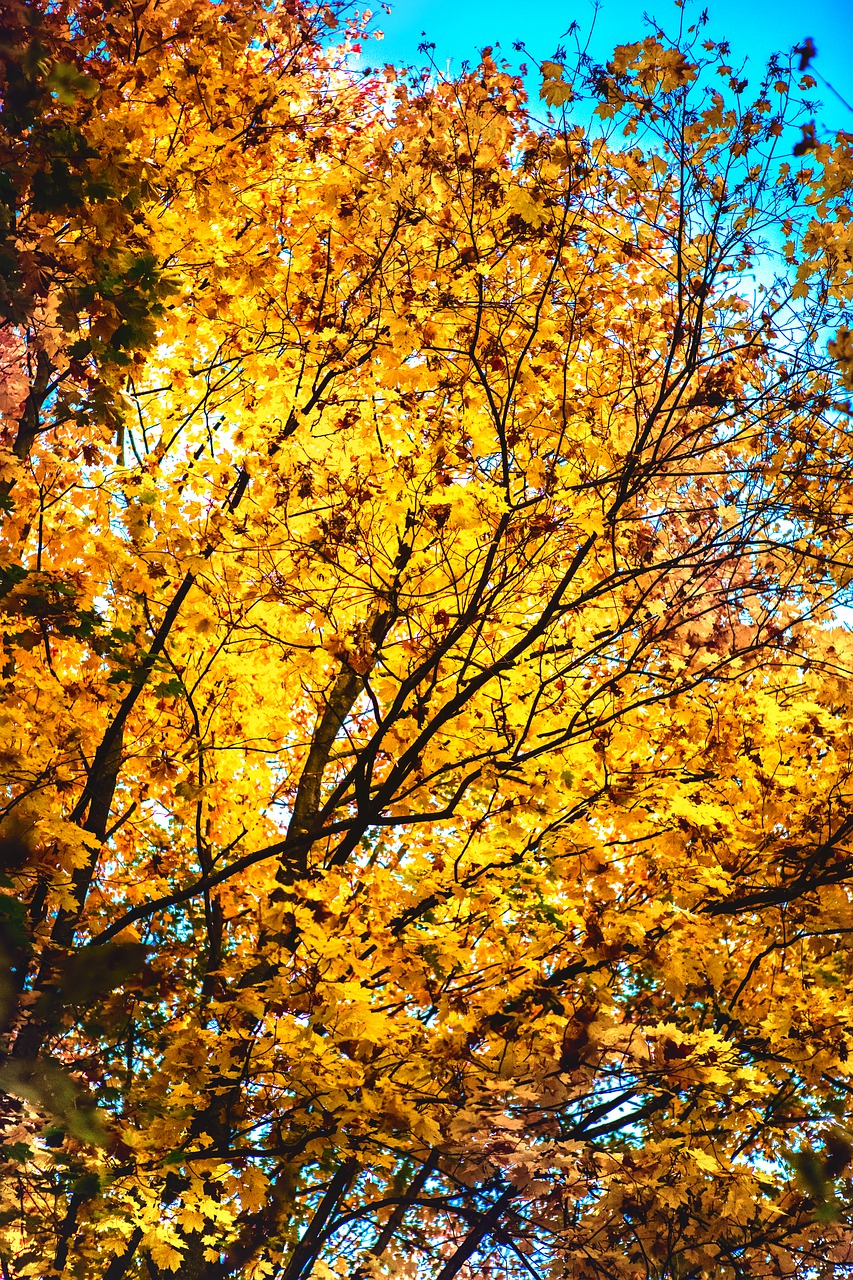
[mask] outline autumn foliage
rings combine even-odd
[[[652,29],[601,67],[562,51],[536,69],[538,102],[492,50],[459,77],[370,69],[380,53],[351,9],[251,0],[7,0],[0,15],[0,802],[0,1258],[4,1280],[206,1280],[535,1277],[593,1280],[846,1276],[853,1262],[853,739],[846,616],[853,570],[850,135],[824,140],[811,127],[810,76],[780,57],[751,85],[700,29],[673,38]]]

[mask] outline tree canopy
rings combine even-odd
[[[647,32],[601,67],[561,49],[537,68],[541,98],[491,49],[459,76],[371,67],[370,15],[300,0],[7,0],[0,18],[0,801],[0,1259],[4,1280],[378,1279],[686,1280],[849,1275],[853,1259],[853,730],[850,719],[851,472],[853,137],[817,135],[807,52],[776,58],[752,85],[701,28]]]

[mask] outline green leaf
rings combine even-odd
[[[153,687],[154,694],[160,697],[176,697],[181,696],[184,692],[184,684],[178,677],[172,678]]]
[[[10,565],[0,566],[0,597],[7,594],[17,585],[27,577],[30,571],[23,566],[18,564],[8,564]]]
[[[101,1184],[99,1176],[94,1171],[80,1176],[73,1185],[72,1190],[73,1195],[79,1200],[89,1200],[95,1198],[101,1190]]]
[[[91,77],[82,73],[72,64],[57,62],[53,66],[45,82],[50,91],[65,105],[72,105],[78,94],[87,98],[93,98],[99,93],[99,87],[96,81]]]
[[[70,1135],[87,1144],[102,1146],[107,1143],[106,1117],[99,1111],[87,1090],[71,1077],[61,1063],[49,1058],[22,1059],[8,1059],[0,1065],[0,1089],[21,1100],[28,1103],[53,1116]]]
[[[32,1148],[24,1142],[16,1142],[11,1144],[0,1146],[0,1152],[5,1158],[20,1162],[28,1160],[32,1154]]]

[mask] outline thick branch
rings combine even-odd
[[[141,1227],[136,1227],[129,1238],[127,1246],[123,1253],[114,1257],[103,1276],[102,1280],[122,1280],[132,1263],[144,1233]]]
[[[298,785],[291,821],[288,828],[287,840],[311,834],[320,816],[323,778],[333,746],[364,685],[364,676],[346,665],[339,673],[325,702]],[[373,651],[371,666],[394,618],[396,586],[395,582],[391,606],[379,609],[374,615],[368,626],[369,643]],[[310,845],[306,844],[301,856],[302,870],[306,869]]]
[[[304,1275],[308,1274],[317,1254],[321,1233],[327,1221],[348,1189],[358,1167],[356,1157],[350,1157],[339,1168],[333,1177],[312,1219],[295,1249],[287,1265],[280,1275],[280,1280],[301,1280]]]
[[[36,362],[36,372],[24,408],[12,448],[15,456],[22,460],[28,457],[40,429],[41,411],[50,388],[50,381],[54,368],[46,352],[39,350]]]
[[[315,824],[319,813],[323,777],[333,745],[363,686],[363,678],[349,668],[343,668],[339,673],[325,702],[300,779],[287,835],[288,839],[309,833]],[[301,856],[307,861],[307,851]]]
[[[353,1276],[353,1280],[367,1280],[370,1259],[379,1259],[392,1241],[406,1214],[418,1197],[427,1179],[437,1165],[438,1152],[435,1148],[412,1180],[404,1196],[399,1200],[370,1250],[368,1257],[357,1269]]]
[[[471,1230],[463,1242],[441,1269],[434,1280],[452,1280],[475,1252],[485,1237],[497,1227],[504,1210],[517,1193],[517,1188],[509,1187],[500,1196],[489,1211],[483,1216],[475,1228]]]

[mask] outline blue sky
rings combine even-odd
[[[539,60],[549,57],[573,19],[586,33],[596,17],[591,52],[604,61],[615,44],[637,39],[642,32],[642,14],[649,11],[665,30],[677,30],[680,12],[672,0],[603,0],[596,16],[592,0],[577,0],[570,5],[558,0],[528,0],[528,4],[509,0],[397,0],[389,16],[381,12],[378,1],[374,6],[375,20],[385,34],[384,42],[366,46],[364,62],[419,62],[417,47],[424,33],[436,46],[436,58],[442,65],[449,59],[456,70],[463,59],[475,60],[479,49],[488,44],[500,44],[508,59],[518,59],[511,46],[520,39]],[[708,0],[710,36],[731,41],[733,60],[747,58],[757,72],[767,55],[777,49],[787,49],[811,35],[819,51],[814,66],[853,107],[853,0],[810,0],[807,4],[790,0]],[[847,109],[821,84],[820,94],[826,104],[820,120],[825,126],[853,131],[853,110]],[[687,4],[684,22],[689,25],[706,5]]]

